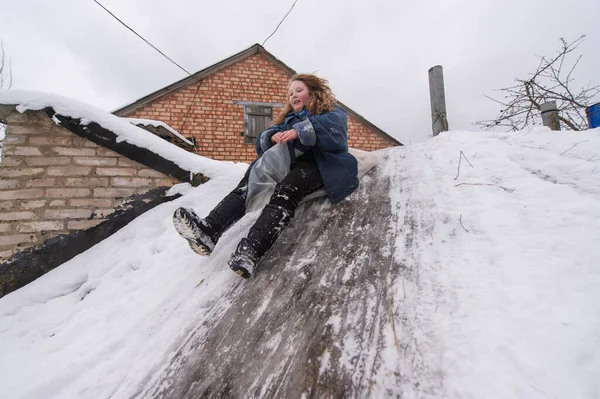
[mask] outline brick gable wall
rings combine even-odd
[[[134,118],[159,120],[166,123],[187,137],[196,137],[197,153],[213,159],[250,162],[256,157],[254,145],[245,144],[241,134],[244,130],[244,106],[233,104],[233,101],[242,101],[276,103],[285,103],[286,99],[285,91],[290,77],[286,72],[261,55],[255,54],[217,72],[204,79],[201,83],[192,84],[172,94],[154,101],[126,116]],[[356,148],[371,151],[396,145],[349,114],[349,146]],[[199,91],[188,119],[183,123],[187,112],[197,91]],[[276,108],[273,115],[280,111]]]

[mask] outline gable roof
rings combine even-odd
[[[257,54],[261,55],[286,72],[290,77],[297,72],[271,54],[263,47],[259,44],[254,44],[253,46],[206,68],[194,74],[180,80],[145,96],[132,103],[115,110],[113,113],[118,116],[125,116],[137,110],[158,99],[171,94],[176,91],[193,83],[199,82],[219,71],[228,67],[253,55]],[[403,145],[402,143],[382,130],[353,110],[338,100],[337,103],[346,113],[351,115],[380,135],[388,139],[398,145]]]

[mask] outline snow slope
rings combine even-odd
[[[285,370],[314,370],[303,383],[308,396],[331,384],[352,397],[382,397],[539,398],[548,397],[591,398],[600,396],[600,214],[600,130],[560,133],[540,129],[512,134],[449,132],[425,143],[380,151],[382,162],[360,182],[363,187],[341,204],[332,206],[322,199],[303,205],[292,225],[265,260],[265,270],[246,282],[228,270],[225,261],[258,215],[251,213],[224,235],[211,258],[200,258],[191,251],[171,226],[170,216],[177,206],[191,206],[203,216],[236,184],[243,171],[229,169],[178,199],[147,212],[118,233],[25,287],[0,299],[0,398],[52,398],[173,396],[179,384],[192,383],[181,392],[194,392],[194,357],[207,353],[235,359],[235,344],[245,339],[236,330],[222,334],[229,346],[208,346],[211,327],[244,322],[251,326],[262,317],[283,317],[278,305],[290,310],[289,319],[306,317],[293,312],[297,302],[322,301],[332,305],[333,312],[318,318],[319,302],[306,314],[322,324],[311,325],[314,343],[326,335],[330,340],[320,353],[286,355],[295,342],[293,332],[283,336],[273,323],[262,329],[254,344],[247,346],[250,355],[263,365],[260,386],[231,386],[237,380],[213,382],[255,396],[277,396],[297,374]],[[384,216],[378,226],[353,222],[375,211]],[[343,245],[368,236],[362,252]],[[290,285],[296,292],[278,294],[277,285]],[[318,235],[309,241],[295,237],[302,231]],[[379,273],[371,257],[390,265]],[[288,263],[274,262],[278,254],[290,253]],[[311,339],[306,323],[299,333]]]

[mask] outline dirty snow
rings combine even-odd
[[[391,323],[386,330],[383,370],[402,369],[403,384],[381,373],[372,383],[371,396],[486,398],[600,397],[600,245],[600,130],[560,133],[539,129],[515,133],[448,132],[425,143],[380,151],[390,156],[377,172],[392,179],[392,192],[372,195],[389,195],[392,201],[389,226],[370,226],[384,234],[400,232],[394,248],[372,248],[392,254],[417,278],[392,281],[395,293],[390,304]],[[146,380],[207,316],[212,303],[229,290],[244,290],[244,283],[226,267],[226,260],[257,217],[257,212],[247,215],[222,238],[210,258],[198,257],[176,233],[170,219],[177,206],[190,206],[204,216],[242,177],[243,170],[223,169],[220,174],[198,188],[184,187],[185,196],[147,212],[108,239],[23,288],[0,299],[0,398],[129,398],[140,391]],[[345,342],[343,356],[351,363],[351,348],[359,342]],[[319,372],[326,373],[330,354],[322,353]],[[334,314],[329,321],[335,330],[343,321]],[[319,254],[303,248],[306,260]],[[360,266],[360,259],[355,259],[346,272]],[[273,333],[274,342],[289,339]],[[35,101],[30,99],[25,106],[35,108]]]

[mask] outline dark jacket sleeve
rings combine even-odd
[[[259,157],[270,148],[274,145],[271,141],[271,137],[276,133],[280,131],[279,125],[274,125],[268,129],[258,135],[256,141],[255,145],[257,154]]]
[[[300,143],[306,146],[317,146],[322,150],[327,152],[348,151],[347,118],[346,114],[341,108],[337,108],[330,112],[315,116],[311,116],[307,119],[301,122],[294,124],[294,128],[298,133]]]

